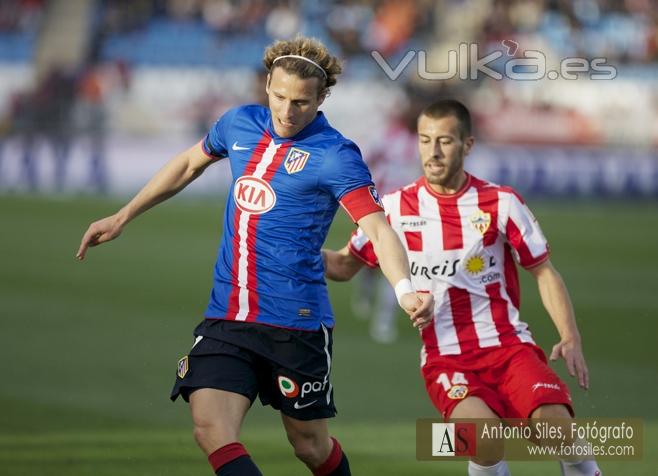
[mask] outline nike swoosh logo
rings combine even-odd
[[[318,400],[314,400],[310,402],[302,405],[299,404],[299,402],[295,402],[294,407],[294,408],[298,410],[301,409],[308,407],[315,403]]]
[[[236,151],[245,150],[249,150],[249,148],[247,147],[238,146],[237,143],[238,145],[237,141],[235,142],[234,142],[232,146],[232,150]]]

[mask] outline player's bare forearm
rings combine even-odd
[[[394,287],[399,281],[410,277],[408,260],[404,249],[399,239],[391,227],[387,223],[383,213],[372,213],[362,218],[358,224],[372,243],[374,251],[378,259],[381,270],[391,284]]]
[[[80,260],[84,259],[87,249],[117,238],[121,233],[125,225],[137,216],[161,202],[174,195],[199,176],[215,159],[211,158],[204,153],[200,143],[196,145],[172,159],[138,192],[136,196],[116,213],[91,224],[83,236],[76,257]]]
[[[130,202],[123,207],[117,214],[124,225],[147,210],[178,193],[194,180],[200,176],[203,172],[214,160],[204,153],[199,143],[170,160],[162,169],[158,171]]]
[[[428,325],[433,318],[434,301],[432,296],[414,292],[410,283],[409,265],[406,253],[397,235],[388,224],[383,213],[373,213],[362,218],[358,223],[370,240],[382,271],[391,285],[395,288],[399,304],[409,315],[414,326],[421,329]],[[403,281],[407,281],[408,292],[398,292],[398,286]]]
[[[574,311],[569,294],[562,278],[549,260],[529,270],[536,278],[541,299],[543,304],[554,323],[560,335],[561,339],[571,339],[580,341],[580,337],[574,315]]]
[[[568,370],[571,375],[577,377],[581,387],[588,388],[589,384],[588,370],[582,350],[581,337],[576,323],[574,310],[565,284],[560,275],[549,260],[529,270],[536,278],[542,302],[557,329],[561,340],[553,347],[550,357],[553,361],[560,357],[564,358]]]
[[[334,281],[348,281],[363,267],[363,263],[352,255],[347,246],[337,251],[328,249],[322,249],[322,253],[325,269],[325,277]]]

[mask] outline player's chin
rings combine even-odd
[[[301,129],[296,124],[292,123],[284,123],[279,120],[279,135],[284,138],[291,137],[297,134]]]
[[[443,186],[445,182],[445,178],[444,174],[426,173],[425,176],[428,182],[433,185],[438,185]]]

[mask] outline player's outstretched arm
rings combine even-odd
[[[207,166],[218,159],[209,156],[203,151],[202,144],[198,143],[169,161],[138,193],[133,199],[115,214],[92,223],[83,236],[76,257],[80,260],[84,259],[88,248],[110,241],[118,237],[126,224],[139,215],[152,207],[176,194],[191,182],[201,175]]]
[[[334,281],[348,281],[365,265],[355,257],[354,258],[347,245],[338,251],[327,249],[321,249],[325,270],[325,277]]]
[[[421,329],[427,326],[433,318],[433,310],[434,304],[431,294],[415,292],[411,286],[410,280],[408,258],[402,245],[396,234],[387,222],[383,212],[368,214],[359,220],[358,224],[371,241],[381,269],[391,285],[395,288],[400,306],[409,314],[414,326]]]
[[[573,307],[565,284],[560,275],[549,260],[528,270],[536,278],[542,302],[557,329],[561,339],[553,348],[550,356],[550,360],[556,360],[560,357],[564,358],[568,370],[571,376],[577,377],[579,385],[586,390],[589,386],[589,379],[588,370],[582,350],[580,334],[577,327]]]

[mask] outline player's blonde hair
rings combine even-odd
[[[318,39],[298,36],[290,40],[279,40],[267,47],[264,53],[263,62],[266,69],[270,74],[274,67],[280,67],[288,73],[296,75],[303,79],[314,77],[318,78],[321,85],[320,92],[327,92],[331,86],[335,85],[337,81],[336,77],[342,72],[341,60],[331,54],[328,50]],[[311,61],[293,57],[284,57],[288,55],[295,55],[304,57]]]

